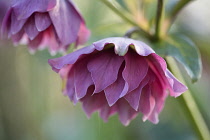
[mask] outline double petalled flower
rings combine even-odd
[[[185,86],[176,79],[167,68],[165,60],[159,56],[148,46],[142,42],[127,38],[113,37],[114,38],[109,38],[98,41],[89,46],[62,57],[49,60],[49,64],[51,65],[53,70],[57,72],[61,75],[62,79],[66,81],[66,86],[64,90],[64,94],[68,95],[71,100],[76,104],[78,101],[82,102],[84,110],[88,117],[95,111],[99,111],[101,117],[106,122],[111,114],[118,113],[120,121],[125,125],[128,125],[130,121],[136,117],[139,112],[143,113],[143,120],[149,120],[154,123],[158,123],[158,116],[164,106],[164,102],[169,92],[171,96],[176,97],[187,90],[187,87]]]
[[[58,51],[66,51],[70,44],[75,43],[75,45],[82,44],[86,42],[90,34],[88,29],[86,28],[85,23],[82,17],[71,1],[72,0],[15,0],[5,16],[2,27],[3,34],[7,36],[12,39],[15,44],[21,43],[28,44],[30,52],[33,52],[38,49],[42,49],[48,47],[49,51],[54,54]]]

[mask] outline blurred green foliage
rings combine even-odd
[[[155,125],[149,122],[142,122],[140,114],[135,120],[134,119],[128,127],[124,127],[118,120],[117,114],[110,118],[108,123],[104,123],[95,112],[88,121],[83,111],[80,104],[74,105],[69,101],[68,97],[63,96],[61,92],[61,80],[57,73],[52,71],[50,67],[47,63],[47,59],[52,58],[46,50],[38,52],[34,55],[29,54],[26,46],[13,47],[10,41],[1,41],[0,44],[0,130],[0,140],[89,140],[170,140],[196,140],[194,133],[182,108],[178,103],[179,97],[177,99],[170,97],[166,101],[164,109],[160,115],[160,120],[159,124]],[[196,99],[209,126],[210,122],[209,100],[210,98],[210,47],[210,25],[209,21],[210,15],[210,2],[207,0],[199,0],[190,4],[181,14],[172,29],[173,31],[183,33],[191,37],[200,49],[204,67],[201,80],[192,85],[189,77],[186,77]],[[90,30],[92,31],[92,35],[87,45],[94,41],[107,37],[114,36],[123,36],[126,31],[132,27],[124,23],[121,19],[105,6],[97,0],[75,0],[76,4],[82,13]],[[187,72],[183,71],[184,76]]]

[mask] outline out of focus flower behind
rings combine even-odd
[[[90,34],[89,30],[85,27],[85,22],[81,15],[76,8],[71,0],[40,0],[36,1],[32,0],[14,0],[12,3],[10,8],[4,18],[2,25],[2,34],[7,37],[12,39],[15,45],[22,44],[27,44],[30,52],[34,52],[38,49],[48,48],[52,55],[53,55],[59,51],[66,52],[69,47],[73,42],[76,46],[80,44],[84,44],[88,39]]]

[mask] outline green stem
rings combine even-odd
[[[149,38],[151,38],[151,35],[138,25],[137,23],[133,22],[133,20],[129,17],[131,16],[128,16],[125,12],[125,11],[120,8],[119,9],[119,5],[117,8],[116,4],[114,4],[108,0],[100,0],[108,7],[119,16],[125,21],[134,26],[139,28],[139,31],[145,36]]]
[[[164,7],[164,3],[163,0],[158,0],[157,8],[156,17],[156,22],[155,31],[154,38],[157,40],[161,39],[160,38],[160,34],[162,22],[162,17],[163,13],[164,9],[163,11]]]
[[[179,98],[182,104],[186,110],[189,114],[190,120],[189,120],[195,129],[197,133],[201,140],[210,140],[210,134],[207,126],[195,101],[193,97],[190,92],[190,90],[189,90],[179,97]],[[185,84],[184,80],[177,65],[175,61],[172,57],[167,57],[166,59],[168,63],[171,70],[176,77]]]

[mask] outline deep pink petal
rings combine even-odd
[[[51,20],[48,13],[35,13],[34,17],[35,15],[35,23],[36,27],[39,32],[42,31],[46,30],[50,25],[51,24]]]
[[[74,63],[75,70],[74,72],[75,86],[76,91],[77,99],[80,99],[86,95],[87,90],[89,86],[93,84],[93,79],[92,81],[91,75],[87,68],[87,60],[83,60],[89,58],[85,58],[83,59],[75,64]]]
[[[33,16],[29,18],[25,24],[24,27],[26,33],[30,39],[31,40],[33,40],[39,33],[39,32],[36,27],[35,25],[34,16]]]
[[[83,21],[78,12],[75,8],[71,3],[70,1],[66,0],[58,0],[57,3],[56,7],[52,9],[49,13],[51,19],[54,26],[59,39],[63,45],[68,45],[76,41],[78,32],[79,32],[80,25],[82,22]]]
[[[140,56],[134,52],[128,51],[128,53],[124,56],[125,60],[125,69],[123,71],[123,77],[126,82],[128,85],[129,86],[128,91],[129,92],[137,88],[142,80],[143,80],[147,73],[148,69],[148,65],[146,59],[144,57]],[[123,94],[121,97],[124,96]]]
[[[106,51],[105,51],[97,53],[96,56],[89,61],[87,66],[89,71],[91,72],[91,74],[95,87],[95,91],[93,92],[97,93],[103,90],[107,87],[113,83],[117,80],[118,72],[123,61],[124,61],[123,57],[116,55],[110,50]]]
[[[122,76],[122,72],[124,68],[124,65],[122,65],[118,73],[118,77],[116,81],[112,84],[106,88],[104,90],[106,97],[106,98],[108,102],[109,106],[111,106],[119,99],[122,92],[123,92],[123,87],[124,89],[125,82]]]
[[[53,59],[49,59],[48,62],[52,67],[54,71],[58,72],[63,66],[69,64],[73,64],[78,60],[81,55],[86,54],[92,53],[94,50],[95,49],[93,45],[90,46],[86,47],[85,47],[76,51],[73,52],[65,56]]]
[[[117,109],[117,105],[114,105],[110,107],[106,102],[106,106],[105,104],[100,110],[100,117],[106,122],[107,122],[109,117],[114,114],[116,113],[118,108]]]
[[[46,12],[50,10],[56,6],[56,0],[14,0],[12,8],[13,6],[15,14],[16,15],[18,20],[23,19],[25,19],[32,15],[35,12]]]

